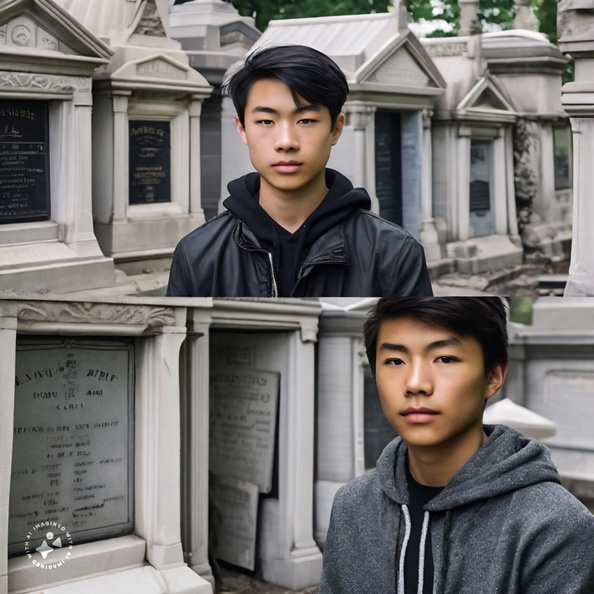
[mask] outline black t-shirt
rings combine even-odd
[[[418,590],[420,547],[424,513],[423,507],[442,491],[443,487],[431,487],[420,484],[412,477],[407,462],[406,473],[410,496],[410,503],[409,510],[411,518],[411,532],[405,555],[404,568],[405,594],[417,594]],[[423,594],[432,594],[433,590],[434,570],[431,542],[431,533],[429,525],[425,542],[425,553],[423,579]]]

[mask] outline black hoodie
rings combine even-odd
[[[300,268],[314,241],[345,220],[360,208],[370,210],[371,200],[366,190],[362,188],[354,188],[348,179],[335,171],[326,168],[326,185],[328,192],[322,202],[309,216],[299,229],[292,234],[272,219],[259,203],[260,176],[256,173],[252,173],[229,183],[228,188],[231,196],[224,201],[223,206],[245,223],[261,242],[263,247],[272,255],[278,291],[278,296],[289,296],[297,281]]]

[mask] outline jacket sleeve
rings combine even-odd
[[[410,235],[406,240],[395,267],[394,274],[389,292],[386,296],[403,297],[411,296],[414,297],[431,297],[433,294],[429,275],[426,264],[425,257],[422,245]]]
[[[594,594],[594,516],[583,506],[576,501],[574,505],[565,506],[557,511],[555,519],[546,523],[539,532],[526,539],[533,545],[526,551],[523,576],[522,594],[555,594],[559,593],[576,594]]]
[[[192,296],[188,288],[188,284],[187,280],[188,276],[188,265],[187,260],[183,246],[180,241],[174,251],[166,294],[168,296],[181,297]]]

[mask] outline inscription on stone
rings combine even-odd
[[[48,102],[38,101],[0,101],[0,223],[13,223],[48,220],[50,216],[48,132]]]
[[[258,509],[258,488],[255,484],[225,476],[219,477],[215,476],[211,485],[210,493],[218,512],[219,520],[216,525],[216,557],[233,564],[253,571],[255,567],[256,538]]]
[[[171,202],[171,138],[169,121],[139,120],[132,120],[129,124],[129,203],[132,205]]]
[[[398,224],[402,224],[402,184],[401,177],[402,173],[401,158],[401,132],[399,114],[388,112],[378,111],[375,115],[375,158],[376,192],[380,207],[380,215],[384,218]]]
[[[123,534],[132,527],[132,441],[133,435],[132,344],[122,341],[57,341],[53,339],[29,339],[18,343],[16,361],[14,433],[9,511],[9,549],[12,554],[24,553],[23,543],[30,527],[40,521],[55,521],[66,527],[78,542]]]
[[[229,475],[239,479],[256,483],[263,494],[271,491],[276,427],[276,418],[279,384],[279,374],[274,372],[216,368],[211,371],[210,389],[210,467],[213,472],[220,475]]]

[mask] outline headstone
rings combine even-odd
[[[227,476],[216,476],[211,483],[211,497],[215,507],[217,519],[213,522],[216,533],[216,542],[215,551],[216,557],[234,565],[250,570],[255,570],[258,499],[258,486],[252,483]]]
[[[170,121],[133,120],[129,122],[129,138],[130,142],[129,163],[130,168],[129,177],[129,204],[149,204],[171,201],[171,128]]]
[[[131,343],[120,341],[53,340],[43,339],[21,340],[17,348],[16,372],[14,441],[11,484],[9,538],[10,552],[22,553],[28,531],[38,521],[58,521],[75,534],[76,542],[119,535],[132,529],[133,463],[132,451],[133,435],[133,351]]]
[[[95,69],[107,63],[111,55],[109,48],[51,0],[17,0],[0,4],[0,233],[0,291],[12,290],[30,293],[60,293],[109,287],[114,283],[114,262],[102,253],[93,231],[92,210],[92,136],[91,125],[93,98],[91,77]]]
[[[279,383],[279,374],[264,371],[215,368],[210,374],[210,463],[211,471],[220,475],[228,475],[257,484],[261,493],[269,493],[272,488],[272,482]]]
[[[0,100],[0,223],[17,223],[50,219],[49,166],[49,144],[48,101],[26,101]]]

